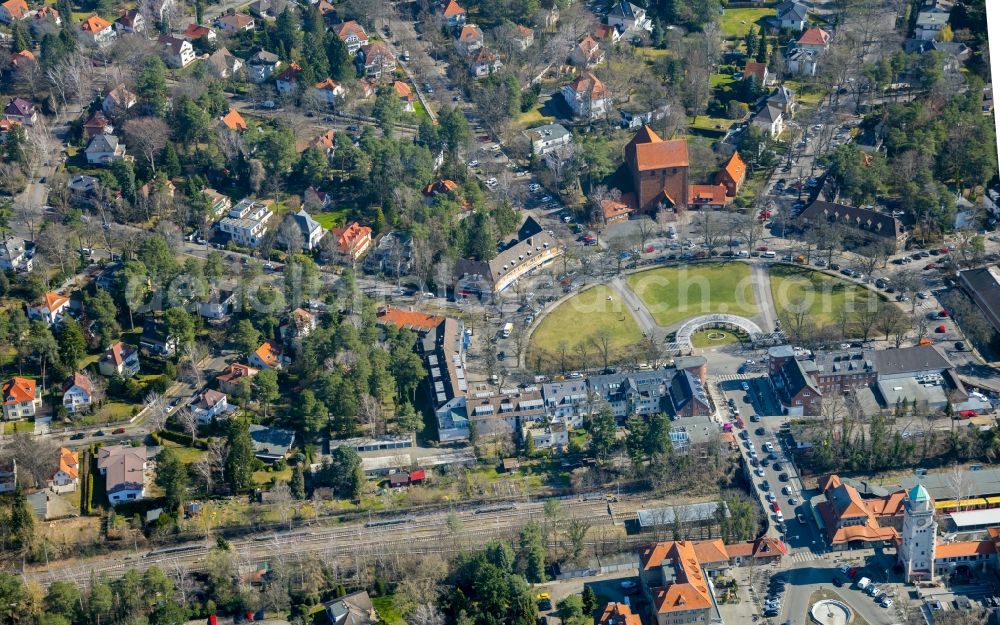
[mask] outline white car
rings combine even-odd
[[[751,391],[750,390],[749,384],[745,381],[741,384],[743,391],[747,392]]]
[[[763,444],[763,449],[767,452],[772,452],[774,448],[773,444],[769,441],[768,441]]]
[[[536,183],[533,183],[529,184],[528,189],[533,192],[537,192],[540,188],[540,185]]]
[[[761,467],[757,467],[754,471],[755,475],[759,477],[763,477],[765,476],[765,472],[763,468]]]
[[[498,180],[494,177],[490,177],[485,183],[490,188],[494,187],[498,184]]]
[[[468,163],[470,167],[474,167],[472,168],[478,167],[480,163],[479,162],[478,160],[473,160]]]
[[[881,606],[886,609],[890,608],[893,604],[893,600],[888,598],[884,598],[881,602]]]
[[[779,511],[775,513],[775,520],[779,523],[781,523],[785,520],[781,511]]]

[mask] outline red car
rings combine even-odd
[[[938,316],[941,318],[946,318],[949,316],[949,312],[945,309],[943,309],[939,311]]]
[[[950,251],[950,249],[946,247],[943,247],[938,250],[941,254],[948,254]]]
[[[112,433],[115,434],[122,434],[126,432],[125,428],[121,427],[115,429]]]
[[[930,270],[936,268],[936,267],[935,263],[927,263],[929,264],[925,265],[924,270]]]
[[[647,246],[645,250],[646,253],[650,253],[654,252],[654,247],[652,246]]]
[[[946,326],[942,325],[939,325],[935,330],[936,333],[945,333],[947,330]]]
[[[856,576],[858,572],[858,567],[851,567],[848,571],[847,573],[848,577],[852,578]]]
[[[769,250],[768,246],[764,245],[760,246],[759,246],[755,249],[758,251],[765,252]]]
[[[758,219],[764,220],[770,218],[772,215],[771,211],[766,210],[762,210],[758,215]]]
[[[734,422],[737,428],[742,429],[746,428],[744,422],[740,419],[735,419]]]
[[[771,509],[773,512],[777,512],[780,510],[779,505],[775,502],[771,502]]]

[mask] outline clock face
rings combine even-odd
[[[915,522],[916,527],[920,528],[927,524],[928,520],[926,519],[917,519]]]

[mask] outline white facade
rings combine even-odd
[[[89,409],[92,403],[92,398],[89,392],[77,385],[73,385],[63,393],[63,405],[68,414],[74,414],[79,412],[83,412]]]
[[[934,517],[934,503],[923,485],[918,484],[909,491],[904,502],[904,517],[898,559],[904,570],[904,580],[908,583],[917,580],[933,580],[936,545],[937,522]]]
[[[230,236],[233,241],[240,245],[255,247],[267,231],[268,226],[267,222],[274,215],[268,205],[247,199],[244,199],[231,209],[228,216],[219,222],[219,229]]]

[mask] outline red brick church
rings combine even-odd
[[[688,180],[689,160],[686,140],[663,140],[648,126],[643,126],[635,136],[625,147],[625,159],[631,173],[637,202],[637,208],[640,212],[654,214],[661,203],[667,208],[687,207],[689,201],[688,194]]]

